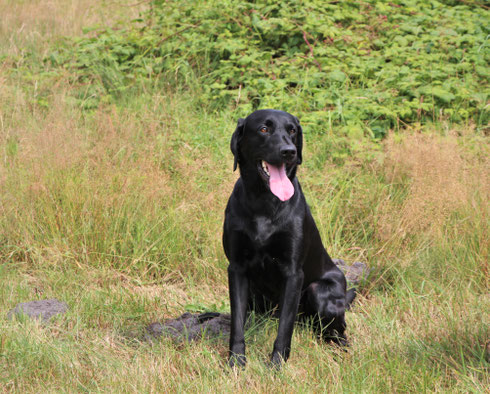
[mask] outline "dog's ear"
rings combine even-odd
[[[297,163],[298,165],[302,163],[302,157],[303,137],[303,131],[298,119],[299,118],[295,118],[297,122],[297,134],[296,138],[297,158]]]
[[[233,153],[234,157],[234,162],[233,171],[235,171],[237,167],[239,160],[239,143],[243,134],[245,119],[241,118],[239,118],[237,124],[237,126],[232,136],[230,145],[232,153]]]

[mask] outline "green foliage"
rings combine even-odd
[[[326,2],[318,0],[279,2],[267,0],[249,1],[229,0],[225,1],[153,0],[148,11],[130,24],[116,28],[98,28],[86,31],[87,35],[67,44],[63,50],[51,54],[50,61],[76,69],[79,80],[84,83],[83,97],[85,107],[95,106],[103,95],[122,95],[132,86],[158,81],[160,87],[201,85],[202,101],[217,106],[236,105],[243,114],[259,107],[281,108],[301,115],[303,122],[314,126],[320,131],[331,131],[333,126],[341,126],[342,134],[357,139],[364,134],[376,138],[383,137],[389,128],[398,128],[401,123],[447,120],[451,122],[475,121],[479,127],[488,124],[488,38],[490,22],[489,14],[476,4],[444,4],[439,1],[412,0],[385,2],[370,0],[363,2]]]

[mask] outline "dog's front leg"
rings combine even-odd
[[[246,363],[245,350],[244,327],[246,316],[248,292],[248,279],[245,274],[244,270],[230,264],[228,271],[229,286],[231,313],[231,331],[230,335],[229,364],[231,367],[238,366],[243,367]]]
[[[300,299],[301,292],[304,276],[302,269],[291,273],[287,276],[279,306],[280,310],[278,333],[277,337],[274,343],[273,351],[271,357],[271,362],[274,367],[279,368],[283,361],[287,361],[290,353],[292,336]]]

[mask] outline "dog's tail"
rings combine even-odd
[[[346,293],[346,309],[349,310],[352,303],[356,296],[356,289],[354,288],[350,288]]]

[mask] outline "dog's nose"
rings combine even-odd
[[[294,145],[290,145],[288,146],[282,147],[280,151],[281,155],[282,158],[286,161],[292,161],[296,157],[297,151],[295,146]]]

